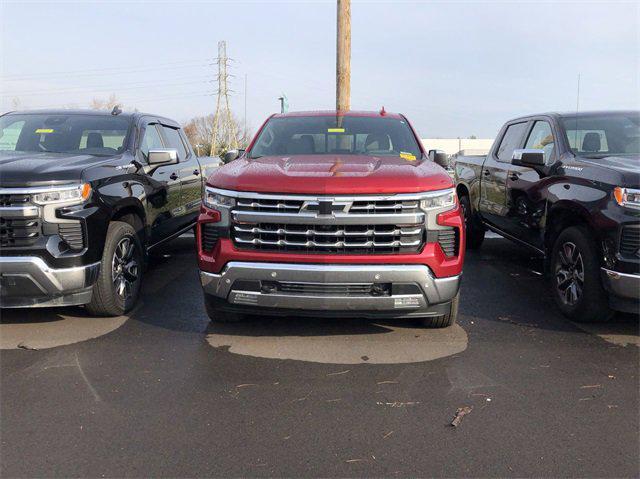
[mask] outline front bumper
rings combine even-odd
[[[63,306],[85,304],[91,300],[92,288],[98,277],[100,263],[68,268],[51,268],[42,258],[27,256],[5,256],[0,258],[0,307],[30,307]]]
[[[623,273],[602,268],[602,275],[604,287],[611,294],[610,303],[613,308],[617,310],[633,313],[637,313],[640,305],[640,274],[633,274]]]
[[[436,279],[426,265],[363,265],[260,263],[232,261],[228,263],[220,274],[200,272],[203,291],[214,299],[222,309],[267,314],[296,314],[355,316],[385,316],[394,317],[417,316],[438,316],[447,313],[449,304],[459,291],[460,275]]]

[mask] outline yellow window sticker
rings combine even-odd
[[[36,128],[35,133],[40,134],[46,134],[53,133],[54,131],[54,129],[37,129]]]
[[[327,132],[330,133],[344,133],[345,131],[345,129],[343,128],[328,128]]]
[[[410,161],[414,161],[416,160],[416,156],[410,153],[404,152],[400,152],[400,157],[406,160]]]

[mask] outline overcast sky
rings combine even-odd
[[[93,97],[105,98],[114,92],[126,107],[165,115],[183,122],[196,115],[211,114],[215,109],[215,66],[218,40],[226,40],[228,54],[233,60],[230,67],[233,111],[242,119],[244,108],[244,78],[248,79],[247,95],[248,124],[255,130],[269,114],[279,109],[278,96],[287,94],[291,110],[332,109],[335,104],[335,1],[300,2],[37,2],[0,0],[0,111],[8,111],[17,100],[22,108],[74,106],[86,107]],[[577,78],[580,73],[580,109],[640,109],[640,2],[399,2],[364,2],[352,1],[352,108],[405,112],[423,137],[493,137],[501,124],[510,117],[533,112],[576,110]]]

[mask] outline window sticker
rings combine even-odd
[[[416,160],[416,156],[410,153],[404,152],[400,152],[400,157],[406,160],[410,161],[414,161]]]
[[[45,134],[54,133],[54,129],[44,129],[40,128],[42,129],[37,129],[36,128],[35,133],[40,134]]]
[[[345,131],[345,129],[343,128],[328,128],[327,132],[330,133],[344,133]]]

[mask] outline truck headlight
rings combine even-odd
[[[453,208],[456,203],[456,194],[454,189],[448,189],[446,190],[442,190],[431,193],[424,197],[420,202],[420,208],[424,210],[428,210],[446,208]]]
[[[616,187],[614,190],[614,196],[617,202],[620,206],[632,208],[640,209],[640,190],[621,187]]]
[[[40,205],[44,205],[62,203],[66,205],[70,205],[82,203],[89,198],[91,191],[91,186],[87,183],[77,185],[67,186],[53,187],[34,194],[32,197],[33,202]]]
[[[219,193],[215,190],[211,188],[207,187],[204,198],[204,203],[207,207],[212,208],[220,207],[229,208],[235,206],[235,198],[228,196],[223,195]]]

